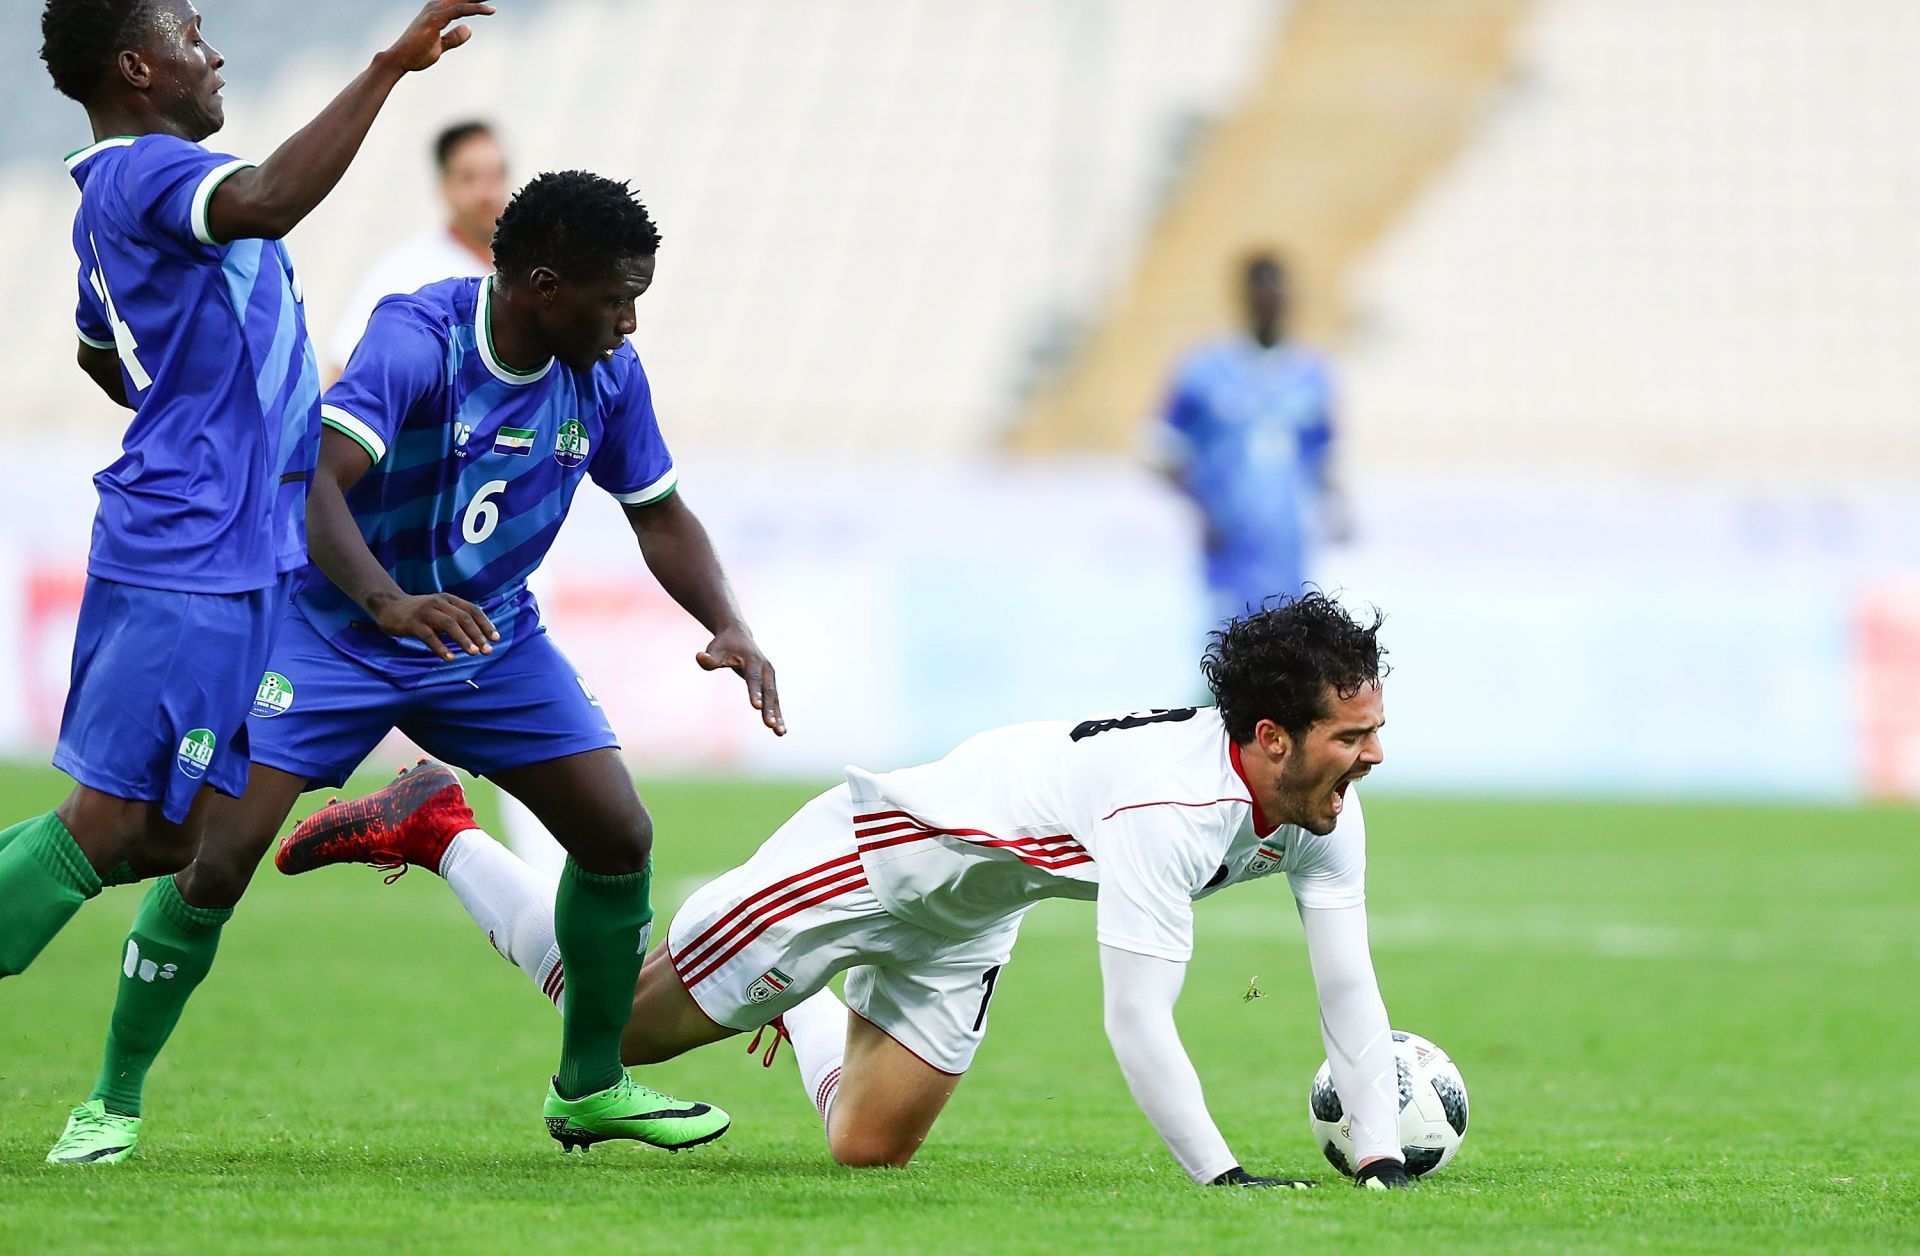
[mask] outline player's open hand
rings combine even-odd
[[[437,593],[426,595],[405,595],[377,602],[368,607],[382,631],[396,638],[411,638],[423,641],[443,662],[456,659],[455,648],[469,655],[490,654],[500,635],[485,614],[476,605],[449,594]]]
[[[472,37],[472,29],[465,24],[451,25],[463,18],[490,15],[496,11],[493,5],[469,0],[434,0],[426,6],[388,51],[404,71],[423,71],[435,64],[444,52],[459,47]]]
[[[773,666],[761,652],[745,627],[730,627],[717,634],[705,649],[696,654],[695,660],[702,669],[710,671],[729,669],[741,675],[746,682],[750,704],[761,713],[763,723],[777,735],[784,736],[786,729],[780,709]]]

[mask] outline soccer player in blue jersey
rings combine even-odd
[[[79,262],[78,363],[113,401],[134,411],[120,458],[94,478],[100,499],[55,764],[77,783],[58,809],[0,832],[0,977],[20,973],[101,884],[163,876],[187,865],[198,844],[210,790],[240,794],[247,774],[246,708],[265,662],[285,576],[305,562],[304,503],[319,440],[319,385],[297,281],[280,240],[336,185],[395,83],[470,37],[457,18],[491,12],[487,4],[435,2],[312,122],[257,167],[201,146],[224,122],[220,55],[202,38],[200,18],[188,0],[47,0],[42,54],[57,89],[85,106],[96,142],[66,159],[82,194],[71,237]],[[158,928],[188,910],[163,878],[140,915]]]
[[[630,343],[636,300],[652,283],[659,233],[626,185],[581,172],[540,175],[514,197],[496,227],[494,275],[448,280],[380,302],[340,382],[326,393],[320,461],[308,509],[312,563],[299,577],[252,711],[252,771],[244,798],[215,815],[197,859],[178,879],[199,951],[211,957],[215,937],[302,791],[341,784],[394,726],[438,756],[492,780],[526,805],[571,853],[537,920],[498,922],[495,945],[532,971],[544,959],[542,990],[564,1010],[562,1056],[544,1107],[549,1132],[568,1146],[625,1138],[676,1149],[718,1138],[730,1119],[718,1108],[671,1099],[636,1083],[621,1066],[620,1041],[650,931],[651,826],[598,700],[546,633],[526,580],[545,556],[581,483],[589,478],[624,505],[645,562],[666,590],[714,635],[698,664],[739,671],[766,726],[783,734],[773,670],[747,630],[703,527],[677,493],[677,470],[656,422],[648,379]],[[75,1161],[109,1146],[123,1156],[135,1144],[144,1078],[193,987],[177,978],[145,986],[131,1016],[124,983],[93,1102],[110,1134],[68,1131],[49,1159]],[[518,863],[490,841],[456,836],[475,827],[451,771],[434,765],[360,805],[352,826],[364,840],[446,810],[439,850],[396,852],[393,862],[425,859],[459,885],[519,876]],[[178,962],[140,946],[141,964]],[[144,1009],[163,997],[170,1014],[155,1018]]]
[[[1197,346],[1178,366],[1155,442],[1170,473],[1201,511],[1205,530],[1205,566],[1215,624],[1246,613],[1273,595],[1298,596],[1305,582],[1310,519],[1321,505],[1338,506],[1329,468],[1333,431],[1331,378],[1323,358],[1286,338],[1289,291],[1286,271],[1279,258],[1263,252],[1248,259],[1241,279],[1246,331]]]

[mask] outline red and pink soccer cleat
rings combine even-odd
[[[403,769],[391,784],[364,798],[344,802],[334,801],[299,824],[280,844],[275,855],[276,868],[292,876],[334,863],[362,863],[393,871],[392,881],[410,866],[422,866],[436,872],[454,835],[477,826],[456,774],[445,765],[423,759],[413,768]]]

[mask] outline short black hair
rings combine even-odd
[[[1237,743],[1249,742],[1260,720],[1269,718],[1295,738],[1303,737],[1315,722],[1327,716],[1326,692],[1329,687],[1344,700],[1386,675],[1377,635],[1384,618],[1376,608],[1369,623],[1358,622],[1337,602],[1317,590],[1308,590],[1296,598],[1276,598],[1213,633],[1201,666],[1230,737]]]
[[[129,47],[133,34],[146,19],[150,0],[47,0],[42,19],[43,46],[40,54],[58,91],[84,105],[118,55]]]
[[[496,267],[503,275],[516,277],[543,265],[566,277],[599,277],[611,272],[621,260],[657,254],[661,234],[642,203],[626,182],[618,182],[587,172],[575,170],[540,174],[514,194],[498,221],[492,243]]]
[[[468,120],[448,126],[436,136],[432,150],[437,169],[444,174],[453,154],[466,140],[479,136],[494,136],[494,129],[489,123],[479,120]]]

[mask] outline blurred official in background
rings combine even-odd
[[[484,277],[493,271],[491,243],[495,225],[509,198],[508,166],[505,151],[488,123],[468,120],[448,127],[436,137],[433,149],[447,221],[404,241],[379,256],[356,289],[327,344],[328,380],[338,379],[365,329],[374,306],[386,295],[410,293],[427,284],[454,277]]]
[[[1332,481],[1333,393],[1328,366],[1319,354],[1286,340],[1290,280],[1282,260],[1263,251],[1245,259],[1240,283],[1246,330],[1197,345],[1178,365],[1151,443],[1164,470],[1200,510],[1204,524],[1206,577],[1211,596],[1210,626],[1242,614],[1274,595],[1297,596],[1308,576],[1309,544],[1317,531],[1339,541],[1347,532],[1342,501]]]

